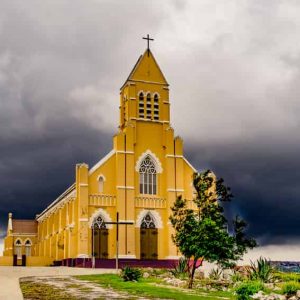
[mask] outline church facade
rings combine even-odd
[[[81,258],[88,259],[94,258],[98,262],[115,259],[117,250],[116,235],[117,227],[114,223],[118,212],[120,222],[130,222],[119,226],[118,254],[120,259],[139,261],[165,261],[178,258],[179,254],[171,239],[172,229],[169,219],[171,208],[177,196],[181,195],[188,200],[188,205],[193,208],[193,196],[192,175],[196,171],[183,155],[183,139],[174,136],[174,131],[170,123],[170,111],[169,86],[151,51],[147,49],[140,57],[120,90],[119,132],[113,137],[113,149],[91,168],[85,163],[76,164],[75,182],[63,193],[33,220],[15,220],[10,213],[4,247],[4,257],[15,264],[21,264],[21,259],[26,260],[26,265],[47,265],[56,261],[67,265],[71,259]]]

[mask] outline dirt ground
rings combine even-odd
[[[59,277],[28,277],[20,279],[20,283],[24,294],[24,299],[27,300],[50,299],[48,300],[57,299],[64,299],[73,300],[78,299],[82,300],[97,299],[129,299],[146,300],[146,298],[136,297],[122,292],[118,292],[111,289],[107,289],[93,283],[80,280],[76,278],[69,276],[61,276]]]
[[[18,300],[22,300],[23,298],[19,284],[19,279],[25,277],[48,277],[52,276],[57,277],[63,276],[84,275],[93,274],[114,273],[116,270],[106,269],[89,269],[79,268],[57,267],[4,267],[0,266],[0,281],[1,285],[0,294],[0,300],[5,300],[9,299]]]

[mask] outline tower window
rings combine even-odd
[[[154,97],[154,120],[159,120],[159,99],[157,94],[155,94]]]
[[[151,103],[151,96],[149,92],[147,95],[147,103]]]
[[[149,155],[147,155],[140,165],[139,174],[140,172],[140,193],[143,194],[149,194],[154,195],[152,194],[157,194],[157,173],[154,162],[153,161]]]
[[[139,116],[140,118],[144,118],[144,94],[141,92],[139,95]]]
[[[146,110],[147,115],[147,119],[151,119],[152,118],[151,103],[151,96],[149,92],[147,95],[146,101],[147,99],[147,112]]]

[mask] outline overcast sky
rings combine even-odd
[[[299,244],[300,180],[300,100],[300,2],[296,0],[285,1],[269,0],[239,0],[157,1],[35,0],[0,0],[0,233],[6,230],[7,214],[10,210],[18,218],[32,218],[69,186],[74,180],[75,163],[86,162],[91,166],[112,148],[111,136],[117,131],[118,121],[119,89],[146,45],[142,37],[149,33],[155,40],[150,47],[170,84],[171,118],[176,133],[184,138],[186,156],[198,170],[210,168],[232,188],[235,196],[230,212],[241,214],[250,224],[250,232],[264,245]]]

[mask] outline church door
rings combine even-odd
[[[157,244],[158,236],[158,232],[153,219],[151,215],[148,213],[144,218],[141,224],[140,235],[140,244],[141,256],[140,254],[141,259],[150,260],[156,260],[158,256]]]
[[[108,257],[108,230],[102,218],[100,216],[95,219],[95,220],[93,224],[93,238],[92,242],[93,256],[96,258],[103,259],[107,259]]]

